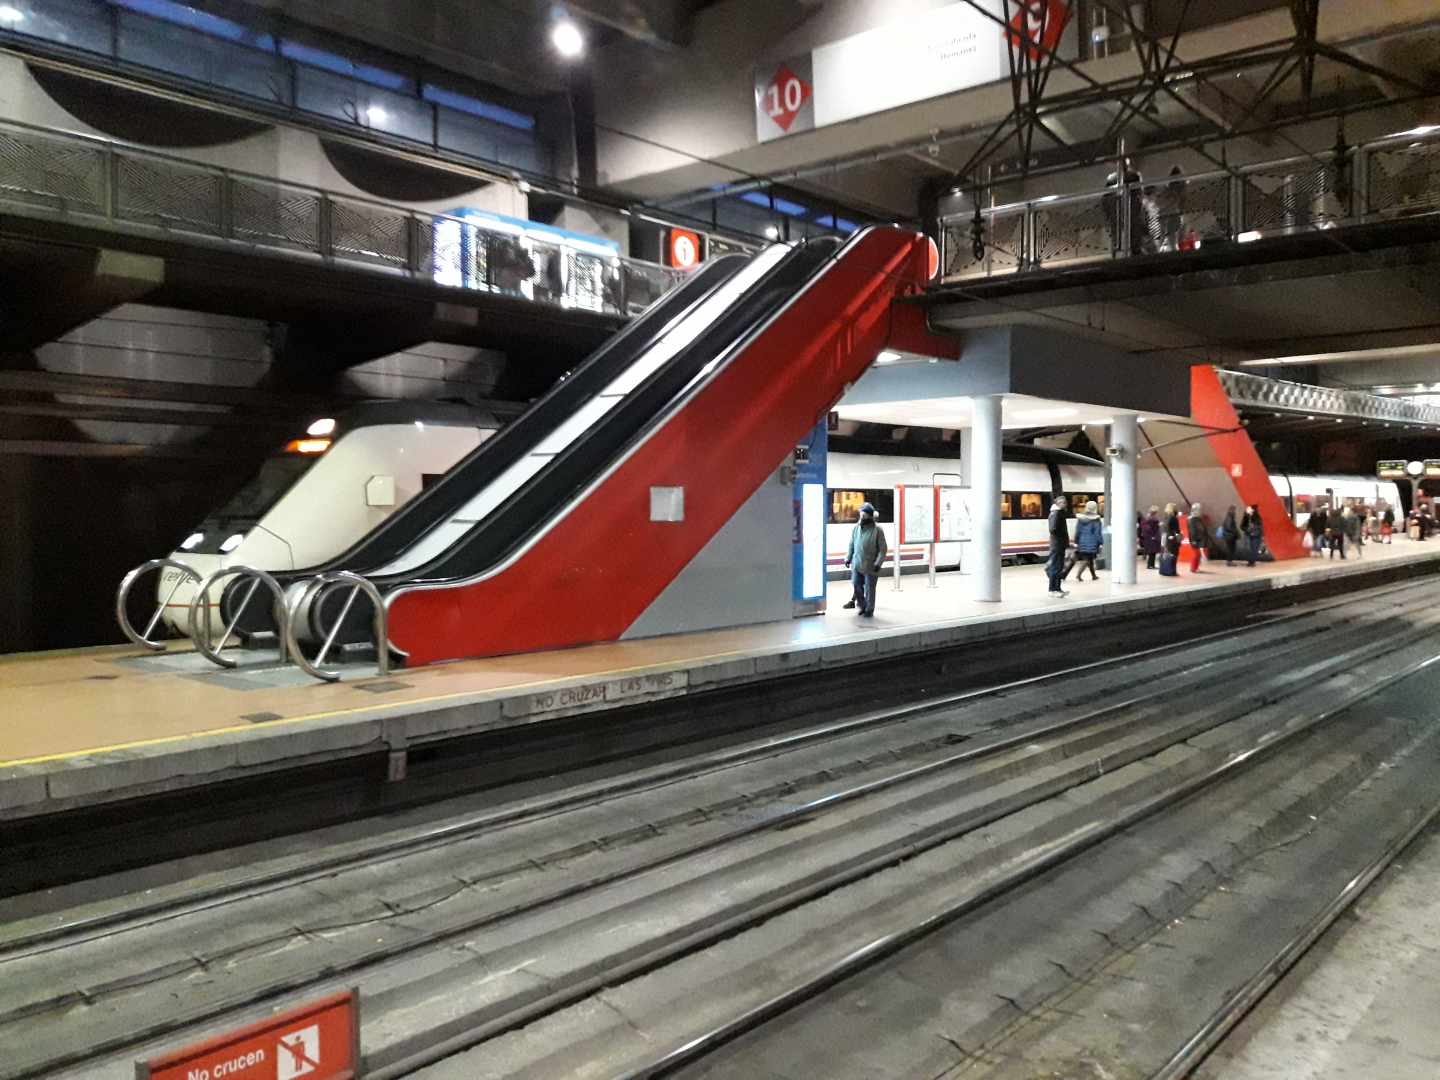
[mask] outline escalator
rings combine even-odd
[[[580,424],[555,446],[553,455],[434,557],[375,576],[387,598],[390,646],[413,664],[618,639],[634,623],[874,359],[889,339],[892,301],[924,285],[932,258],[926,238],[895,228],[871,228],[856,234],[842,246],[823,239],[758,255],[741,290],[719,290],[684,323],[654,345],[663,359],[643,365],[647,374],[591,424]],[[326,625],[324,599],[313,616]]]
[[[487,471],[483,483],[456,474],[468,497],[453,514],[383,565],[364,572],[383,593],[415,582],[462,578],[493,563],[545,522],[555,505],[590,480],[671,401],[705,371],[721,350],[771,317],[835,255],[839,241],[827,238],[795,245],[774,245],[756,256],[666,326],[622,371],[611,370],[611,381],[593,380],[580,402],[561,423],[549,425],[542,438],[527,440],[528,452],[516,452]],[[318,594],[312,604],[297,610],[301,639],[319,640],[327,635],[344,608],[345,589],[337,586]],[[361,610],[353,610],[338,639],[353,642],[369,633],[368,616]],[[491,454],[475,454],[476,463]],[[489,441],[495,447],[504,434]]]

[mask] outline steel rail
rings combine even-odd
[[[1161,1068],[1151,1074],[1150,1080],[1179,1080],[1190,1075],[1223,1040],[1230,1031],[1309,950],[1348,908],[1352,906],[1390,865],[1423,832],[1440,818],[1440,802],[1436,802],[1367,864],[1299,931],[1292,936],[1259,970],[1233,991]]]
[[[625,1080],[637,1080],[665,1075],[812,998],[829,987],[930,934],[956,918],[1015,889],[1116,834],[1188,798],[1254,762],[1264,759],[1299,735],[1309,732],[1389,687],[1440,663],[1440,653],[1433,654],[1346,697],[1342,701],[1241,753],[1232,753],[1221,763],[1103,823],[1079,830],[1064,845],[1030,859],[997,881],[923,919],[912,927],[872,939],[812,977],[781,992],[642,1066],[622,1074]]]
[[[217,1002],[183,1018],[173,1017],[143,1029],[46,1061],[45,1070],[73,1065],[148,1039],[165,1037],[182,1025],[198,1023],[356,971],[553,904],[616,882],[630,879],[761,832],[772,831],[790,822],[897,785],[902,779],[883,778],[849,790],[824,796],[776,817],[754,823],[625,870],[604,874],[532,901],[528,901],[412,939],[368,951],[343,962],[329,962],[322,971],[298,973],[248,991],[235,1000]],[[703,936],[727,935],[856,880],[896,860],[896,852],[885,851],[870,860],[811,886],[801,894],[789,894],[761,909],[745,911],[730,925],[706,927]],[[582,999],[597,988],[590,979],[568,987],[496,1021],[506,1030]],[[1340,675],[1359,655],[1386,655],[1409,644],[1415,638],[1432,634],[1434,617],[1419,628],[1327,658],[1324,666]],[[906,859],[940,845],[993,819],[983,814],[964,814],[958,826],[934,831],[921,842],[908,837],[904,849]],[[674,959],[673,953],[701,947],[688,939],[669,943],[660,957],[642,957],[630,964],[605,972],[603,982],[642,972]],[[399,1064],[372,1071],[374,1077],[396,1075],[464,1048],[447,1042],[429,1048]],[[1005,806],[996,817],[1017,813],[1032,802],[1049,798],[1094,776],[1079,776],[1063,784],[1046,783],[1036,798]],[[1235,720],[1235,715],[1224,715],[1197,730],[1173,731],[1174,741],[1195,736],[1199,731]],[[986,755],[978,746],[952,756],[951,765]],[[1010,736],[1004,742],[1011,744],[1034,741],[1035,731]],[[1131,756],[1137,759],[1160,752],[1159,747],[1138,748]],[[923,767],[926,771],[903,770],[905,779],[916,779],[936,770]],[[472,1033],[462,1037],[466,1046],[481,1041]],[[1115,769],[1126,763],[1125,756],[1118,756],[1111,764]],[[1274,654],[1258,659],[1257,663],[1274,663]],[[1373,618],[1380,623],[1394,615],[1389,612]],[[1279,700],[1260,693],[1263,704]],[[1074,721],[1063,721],[1055,727],[1074,727]],[[486,1030],[482,1038],[492,1037],[500,1031]],[[1245,702],[1246,709],[1254,706],[1253,696]],[[1281,680],[1297,678],[1293,671]]]
[[[256,874],[202,891],[43,929],[9,940],[0,940],[0,963],[51,949],[83,944],[114,933],[125,932],[247,900],[353,869],[459,842],[484,832],[540,820],[563,813],[794,752],[819,743],[1055,681],[1067,683],[1081,676],[1238,636],[1236,629],[1223,629],[1192,638],[1011,681],[870,712],[786,735],[758,740],[703,757],[699,762],[657,766],[619,780],[605,780],[518,806],[471,815],[403,838],[366,846],[363,851],[310,860],[300,870],[280,869]],[[1254,622],[1239,632],[1258,632],[1354,605],[1354,593]],[[1416,588],[1415,579],[1363,591],[1366,597],[1382,597]],[[1214,659],[1214,663],[1249,650],[1249,646],[1240,645]],[[1122,691],[1149,679],[1143,675],[1133,682],[1118,685]],[[987,641],[999,642],[1020,634],[998,636]],[[1293,635],[1279,639],[1279,645],[1293,640]],[[1018,713],[1021,718],[1037,710]]]

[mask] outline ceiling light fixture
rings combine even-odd
[[[553,25],[550,36],[551,44],[564,59],[575,59],[583,55],[585,48],[585,39],[578,25],[568,18],[562,18]]]

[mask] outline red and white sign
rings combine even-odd
[[[1010,20],[1011,31],[1007,36],[1011,47],[1019,47],[1022,34],[1030,43],[1029,53],[1031,61],[1038,61],[1058,48],[1070,16],[1070,6],[1062,0],[1020,0],[1015,13]]]
[[[669,230],[668,261],[671,267],[689,269],[698,265],[703,259],[702,239],[697,233],[673,227]]]
[[[136,1063],[136,1080],[338,1080],[351,1080],[357,1073],[359,1058],[359,1017],[358,990],[334,995],[148,1061]]]
[[[812,87],[787,64],[781,64],[774,72],[769,81],[760,88],[759,109],[783,132],[788,133],[813,92]]]

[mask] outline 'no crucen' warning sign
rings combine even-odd
[[[136,1080],[336,1080],[351,1080],[358,1067],[358,992],[352,990],[331,996],[191,1046],[137,1064]]]

